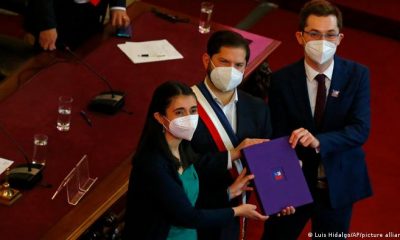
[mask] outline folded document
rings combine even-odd
[[[284,137],[248,147],[243,150],[247,166],[251,173],[255,175],[254,183],[255,181],[256,192],[262,206],[262,210],[265,214],[270,215],[277,213],[286,207],[291,206],[298,207],[312,202],[313,200],[294,149],[292,149],[288,142],[288,137]]]
[[[182,59],[183,57],[168,41],[164,39],[165,40],[160,40],[140,42],[127,42],[123,44],[118,44],[118,47],[135,63],[141,63],[161,61],[177,59]]]

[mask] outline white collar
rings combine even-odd
[[[307,79],[307,80],[312,81],[313,81],[315,77],[321,72],[315,71],[310,65],[309,66],[305,60],[304,62],[305,68]],[[321,73],[324,74],[330,82],[331,78],[332,79],[334,64],[334,60],[332,60],[332,62],[327,69],[323,72]]]

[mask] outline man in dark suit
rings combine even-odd
[[[352,61],[346,60],[334,55],[336,50],[344,36],[340,31],[342,27],[342,17],[340,10],[325,0],[314,0],[305,4],[300,13],[300,20],[299,31],[295,33],[299,44],[304,47],[305,55],[303,59],[278,71],[272,75],[269,103],[271,109],[272,123],[275,137],[290,135],[289,143],[296,148],[298,157],[303,161],[303,171],[314,199],[314,203],[297,209],[294,215],[280,219],[273,219],[265,223],[265,229],[263,239],[297,239],[307,221],[311,218],[313,237],[327,238],[336,233],[341,234],[337,239],[344,239],[343,232],[348,234],[353,204],[357,201],[372,195],[364,154],[362,146],[368,138],[370,127],[370,97],[369,72],[367,68]]]
[[[29,2],[25,20],[25,29],[34,35],[36,43],[45,50],[52,50],[56,49],[56,45],[68,46],[74,48],[92,35],[102,30],[107,8],[110,4],[110,15],[112,25],[118,27],[128,26],[130,21],[125,9],[126,5],[125,0],[30,0]]]
[[[269,110],[265,103],[260,99],[251,96],[237,89],[242,80],[244,71],[250,55],[248,43],[241,35],[230,31],[221,31],[213,33],[208,42],[207,51],[203,56],[203,64],[207,72],[205,80],[193,88],[198,100],[199,113],[200,117],[196,131],[191,142],[196,152],[201,153],[212,153],[229,150],[226,173],[211,177],[212,171],[199,176],[200,182],[200,193],[196,207],[212,209],[237,205],[243,198],[239,197],[232,201],[229,196],[228,188],[233,182],[234,178],[227,169],[240,172],[243,168],[241,160],[231,161],[240,158],[240,149],[250,145],[262,142],[261,138],[268,138],[271,134]],[[240,233],[239,222],[236,218],[235,222],[227,223],[225,229],[219,228],[199,231],[199,239],[215,240],[219,239],[230,240],[237,240]]]

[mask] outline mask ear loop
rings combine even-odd
[[[214,70],[216,67],[212,60],[211,59],[210,57],[210,62]]]
[[[216,67],[212,60],[211,61],[211,56],[210,59],[210,63],[211,63],[210,65],[212,66],[212,70],[211,67],[209,71],[207,71],[207,75],[209,76],[207,76],[209,80],[214,86],[215,88],[215,85],[213,81],[211,79],[211,74],[214,69],[216,69]]]
[[[165,131],[171,132],[167,129],[170,129],[168,128],[163,124],[165,123],[162,123],[163,129],[163,133],[167,132]],[[165,118],[167,117],[163,115],[162,117],[168,121],[170,123],[172,122],[167,118]]]
[[[215,68],[216,70],[216,67],[212,60],[211,61],[211,56],[210,58],[210,62],[211,64],[210,65],[212,66],[212,70],[211,68],[208,73],[208,74],[211,81],[211,73]]]

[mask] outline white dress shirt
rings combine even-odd
[[[332,74],[333,74],[334,60],[330,65],[325,71],[321,73],[316,71],[305,62],[305,68],[307,80],[307,86],[310,105],[312,113],[313,117],[314,116],[316,101],[318,85],[318,83],[314,78],[319,74],[324,74],[326,77],[325,85],[326,87],[326,96],[328,96],[329,90],[331,84]]]
[[[334,60],[330,65],[325,71],[321,73],[316,71],[311,67],[304,61],[307,80],[307,86],[310,105],[312,113],[312,116],[314,116],[317,95],[318,83],[314,78],[319,74],[323,74],[326,76],[325,81],[326,91],[326,95],[328,98],[329,88],[330,88],[333,71],[334,65]],[[320,163],[318,170],[318,178],[322,178],[326,177],[324,168],[323,167],[322,163]],[[316,150],[318,154],[318,152],[320,151]]]

